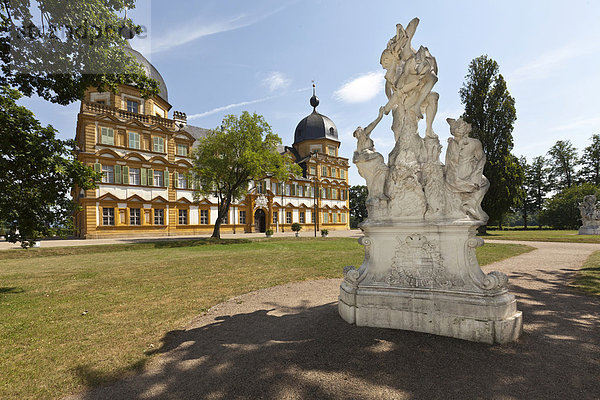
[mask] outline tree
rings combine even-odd
[[[547,201],[540,215],[540,222],[550,226],[554,229],[578,229],[581,225],[581,218],[580,211],[578,207],[586,195],[596,195],[597,198],[600,198],[600,188],[590,183],[584,183],[580,185],[574,185],[564,188],[561,192],[557,193],[554,197]]]
[[[550,149],[548,152],[549,160],[548,162],[550,167],[549,172],[549,176],[551,181],[551,185],[554,190],[561,190],[571,186],[576,183],[576,167],[579,163],[576,150],[569,140],[558,140]]]
[[[120,35],[126,31],[140,33],[142,29],[129,19],[125,20],[118,15],[125,7],[133,8],[136,0],[38,0],[34,2],[27,0],[4,1],[0,5],[0,85],[16,88],[26,96],[34,94],[52,102],[65,105],[81,99],[86,89],[94,86],[100,91],[110,90],[114,92],[119,84],[135,84],[141,91],[143,96],[155,95],[159,91],[157,82],[147,77],[142,68],[125,49],[126,40]],[[35,25],[39,15],[41,22]]]
[[[519,159],[524,171],[525,180],[524,178],[523,188],[525,195],[519,207],[523,220],[525,229],[527,229],[530,218],[539,213],[542,209],[546,195],[549,190],[547,177],[546,160],[541,156],[535,157],[530,165],[524,156]]]
[[[516,118],[515,101],[508,91],[505,80],[499,72],[498,63],[484,55],[471,60],[465,82],[459,92],[465,111],[461,117],[473,127],[472,137],[479,139],[482,143],[487,160],[484,169],[484,175],[490,180],[490,187],[483,201],[482,206],[489,216],[492,223],[501,223],[503,214],[507,212],[511,207],[517,206],[524,195],[523,187],[524,172],[517,159],[511,152],[513,145],[512,131],[514,122]]]
[[[20,92],[0,86],[0,221],[4,221],[7,241],[14,243],[20,241],[22,247],[26,248],[32,245],[38,238],[72,231],[72,216],[75,209],[75,202],[67,196],[74,186],[86,189],[93,188],[101,176],[75,159],[71,153],[75,142],[59,140],[55,137],[56,131],[52,126],[42,127],[31,112],[22,106],[17,106],[16,101],[21,97]]]
[[[600,134],[595,134],[591,137],[592,143],[584,149],[580,162],[581,168],[580,173],[580,177],[584,182],[588,182],[600,187]]]
[[[357,228],[359,223],[363,222],[368,216],[366,205],[366,200],[368,195],[368,191],[366,185],[358,185],[350,187],[349,192],[350,214],[350,222],[351,228]]]
[[[202,138],[192,155],[194,164],[192,169],[199,186],[199,191],[196,195],[196,201],[202,196],[216,194],[219,204],[217,217],[212,236],[214,238],[220,238],[220,228],[223,218],[227,214],[232,201],[244,197],[250,181],[270,176],[282,182],[295,174],[301,174],[301,169],[292,160],[289,156],[278,153],[277,146],[282,141],[277,135],[272,133],[270,127],[262,116],[245,111],[238,117],[231,115],[225,116],[220,127],[208,133],[206,137]]]

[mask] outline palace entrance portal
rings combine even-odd
[[[264,233],[266,230],[266,216],[264,210],[260,209],[257,209],[254,215],[255,229],[255,231],[258,232]]]

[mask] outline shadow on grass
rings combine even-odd
[[[201,238],[190,240],[179,240],[161,239],[147,240],[141,239],[132,241],[131,243],[123,244],[89,245],[70,247],[59,247],[35,249],[18,249],[0,251],[0,260],[13,259],[20,259],[48,257],[94,254],[144,250],[144,249],[165,248],[176,248],[191,247],[211,245],[221,245],[242,244],[251,242],[251,239],[224,239]]]
[[[82,399],[203,398],[243,399],[308,398],[330,399],[363,398],[459,399],[594,399],[600,392],[600,299],[579,294],[565,286],[576,270],[564,269],[511,274],[520,277],[518,285],[512,287],[524,316],[524,334],[517,342],[493,346],[415,332],[354,326],[345,323],[338,315],[336,303],[294,308],[283,315],[274,315],[267,307],[251,312],[219,317],[207,325],[184,331],[180,330],[167,333],[158,352],[167,352],[158,369],[84,393]],[[286,310],[286,304],[277,304],[277,309]]]
[[[15,294],[24,293],[25,291],[24,289],[17,287],[0,287],[0,295],[5,294]]]

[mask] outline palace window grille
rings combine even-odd
[[[299,217],[299,223],[304,224],[305,222],[305,212],[300,212]]]
[[[184,210],[180,209],[178,214],[179,218],[178,219],[179,225],[187,225],[188,223],[188,210]]]
[[[162,209],[154,209],[154,225],[164,225],[164,210]]]
[[[103,225],[110,226],[116,225],[115,224],[115,217],[114,208],[103,208],[103,220],[102,218]]]
[[[239,214],[239,220],[240,224],[245,224],[246,222],[246,211],[240,211]]]
[[[208,224],[209,220],[208,210],[200,210],[200,223],[203,224]],[[244,218],[245,220],[245,217]]]
[[[292,212],[288,212],[290,211],[286,212],[286,222],[287,224],[291,224],[292,222]]]
[[[134,113],[138,113],[139,109],[139,104],[137,101],[131,100],[127,100],[127,111],[130,112]]]
[[[141,213],[139,208],[131,208],[130,211],[130,225],[141,225]]]
[[[110,165],[102,165],[102,182],[105,183],[114,183],[114,166]]]

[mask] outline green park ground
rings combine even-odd
[[[1,251],[0,256],[0,391],[1,399],[47,399],[59,397],[122,377],[143,367],[160,349],[160,343],[166,332],[186,326],[191,319],[219,303],[247,292],[296,281],[341,277],[342,266],[361,265],[364,249],[352,238],[302,238],[240,239],[213,241],[208,239],[116,245],[100,245]],[[510,232],[490,231],[489,239],[524,240],[591,241],[600,244],[600,237],[577,237],[570,231],[542,231]],[[534,248],[522,244],[492,243],[477,249],[479,264],[484,265],[527,252]],[[573,285],[592,293],[600,294],[600,252],[595,252],[588,260]]]

